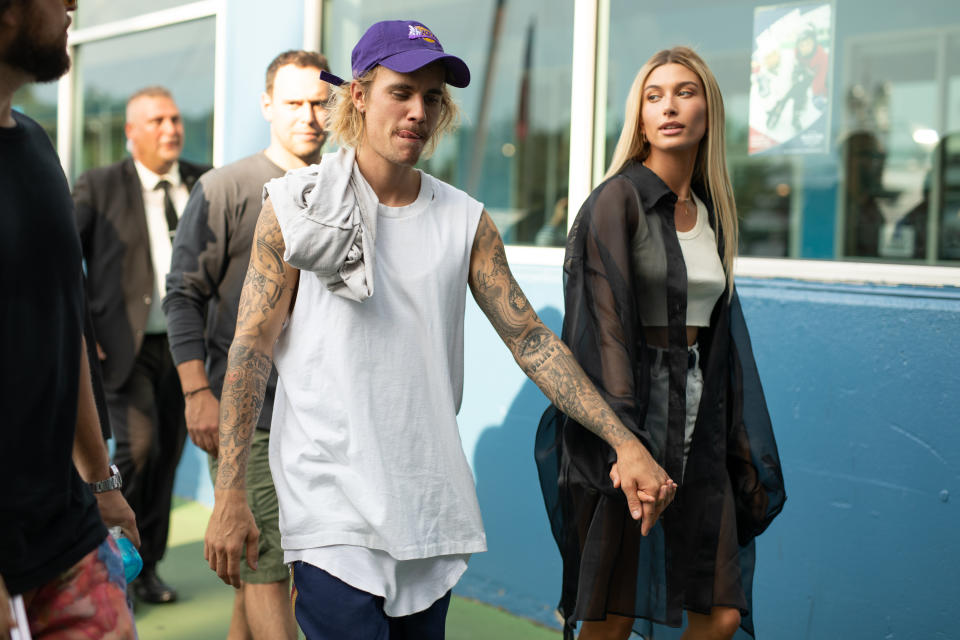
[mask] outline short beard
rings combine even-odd
[[[65,46],[61,42],[41,44],[36,34],[37,27],[43,26],[29,20],[33,17],[27,12],[28,22],[23,25],[10,44],[4,56],[4,62],[29,74],[38,82],[48,82],[58,79],[69,70],[71,62]]]

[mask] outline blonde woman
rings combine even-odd
[[[736,210],[725,162],[723,101],[715,78],[700,57],[687,47],[678,47],[657,53],[640,69],[629,93],[624,126],[607,175],[581,208],[568,239],[565,263],[565,316],[562,337],[626,426],[633,431],[679,487],[672,505],[649,531],[628,515],[613,454],[605,443],[552,406],[543,416],[537,438],[537,458],[546,505],[564,562],[560,610],[566,622],[565,636],[572,639],[574,626],[581,621],[580,640],[627,639],[632,629],[649,637],[654,622],[680,628],[686,622],[683,638],[732,638],[739,628],[752,635],[751,598],[755,538],[781,510],[785,496],[778,454],[733,279],[738,230]]]

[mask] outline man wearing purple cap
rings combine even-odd
[[[470,76],[465,62],[444,52],[436,36],[419,21],[393,21],[374,24],[353,49],[350,85],[324,75],[338,85],[329,128],[342,147],[316,164],[267,183],[221,398],[219,470],[205,548],[208,563],[226,583],[237,585],[242,554],[254,568],[258,534],[245,499],[245,465],[273,358],[279,377],[274,403],[270,460],[279,500],[282,546],[294,572],[296,620],[310,639],[442,638],[451,589],[464,572],[470,554],[487,549],[473,479],[462,449],[456,421],[462,395],[464,306],[467,286],[521,367],[553,403],[608,442],[631,513],[647,532],[673,497],[675,485],[607,405],[559,339],[542,324],[509,271],[500,234],[479,201],[413,167],[457,120],[447,85],[466,87]]]

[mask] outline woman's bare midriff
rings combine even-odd
[[[653,327],[645,327],[644,332],[646,339],[648,345],[656,347],[665,348],[669,347],[668,327],[655,326]],[[687,346],[693,345],[697,339],[699,326],[686,326]]]

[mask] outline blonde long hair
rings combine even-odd
[[[332,139],[342,146],[358,148],[363,138],[364,126],[364,118],[354,104],[350,90],[351,85],[349,82],[333,89],[329,104],[328,126]],[[460,118],[459,108],[450,95],[446,82],[442,86],[441,109],[436,128],[424,147],[421,159],[429,158],[444,135],[455,130]],[[370,90],[379,68],[378,65],[356,80],[365,94]]]
[[[616,175],[631,160],[644,161],[650,154],[649,142],[641,134],[641,112],[643,88],[650,73],[664,64],[678,63],[696,73],[704,87],[707,109],[707,127],[698,149],[692,182],[704,180],[713,204],[714,223],[719,223],[724,239],[724,252],[722,258],[730,295],[733,290],[733,264],[739,241],[739,224],[732,186],[726,166],[723,99],[716,79],[704,61],[691,48],[680,46],[656,52],[641,68],[634,79],[626,101],[625,122],[604,180]]]

